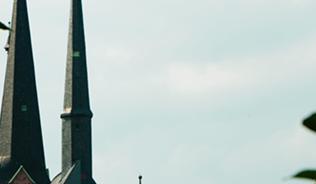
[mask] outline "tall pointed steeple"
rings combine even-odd
[[[71,8],[69,28],[68,43],[66,74],[64,100],[64,104],[63,111],[61,115],[62,121],[62,171],[61,178],[67,177],[69,171],[76,162],[80,161],[81,172],[79,176],[82,184],[96,184],[92,177],[92,156],[91,133],[91,123],[92,113],[90,109],[89,100],[88,81],[86,61],[86,54],[85,43],[84,28],[82,10],[82,4],[81,0],[71,0]]]
[[[50,183],[46,170],[43,147],[41,128],[36,87],[32,50],[28,17],[26,0],[14,0],[14,5],[11,25],[10,48],[8,54],[5,82],[1,112],[0,127],[0,184],[8,183],[21,166],[28,174],[35,183],[48,184]]]

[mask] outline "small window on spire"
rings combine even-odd
[[[80,130],[79,129],[79,124],[76,124],[75,127],[76,131]]]
[[[22,105],[21,107],[21,111],[27,111],[27,106],[26,105]]]
[[[74,51],[73,53],[73,57],[80,57],[80,52],[78,51]]]

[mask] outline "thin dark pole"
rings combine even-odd
[[[138,178],[139,180],[139,184],[141,184],[142,175],[141,177],[141,174]]]

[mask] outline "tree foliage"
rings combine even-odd
[[[304,170],[306,171],[302,171],[292,177],[296,178],[300,178],[316,180],[316,170]],[[303,125],[309,129],[315,132],[316,132],[316,113],[313,114],[309,117],[304,120],[303,121]]]
[[[302,178],[316,180],[316,171],[314,170],[305,170],[307,171],[303,171],[299,173],[292,177],[297,178]]]
[[[1,22],[0,23],[0,29],[6,30],[10,30],[10,28],[6,26],[6,25]]]

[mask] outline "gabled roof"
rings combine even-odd
[[[81,184],[81,162],[79,159],[69,170],[66,174],[62,179],[59,184]]]
[[[9,184],[10,184],[22,170],[23,173],[23,170],[25,174],[26,174],[33,184],[35,184],[35,182],[28,173],[23,167],[22,164],[20,167],[16,172],[12,178],[10,179]]]

